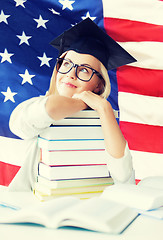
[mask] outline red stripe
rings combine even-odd
[[[109,36],[110,36],[115,40],[119,42],[136,41],[136,42],[145,41],[154,41],[163,42],[163,27],[162,25],[158,25],[141,22],[128,20],[124,19],[120,19],[114,18],[105,17],[104,20],[104,25],[105,29]]]
[[[7,186],[9,185],[16,174],[20,168],[21,167],[17,166],[6,163],[0,161],[0,185]]]
[[[144,124],[140,124],[128,122],[121,121],[120,123],[120,127],[123,134],[126,140],[128,141],[129,147],[132,150],[142,151],[147,152],[159,153],[163,153],[163,127],[157,126],[148,125]]]
[[[136,67],[124,66],[120,68],[118,68],[117,72],[118,90],[122,92],[126,92],[144,95],[159,97],[163,97],[163,86],[162,82],[163,76],[163,70],[155,70],[138,68]]]

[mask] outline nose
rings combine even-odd
[[[76,67],[74,65],[69,72],[68,71],[67,76],[73,79],[77,79],[76,72]]]

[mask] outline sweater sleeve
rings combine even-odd
[[[14,109],[10,117],[10,120],[9,125],[12,132],[16,135],[23,139],[29,139],[34,137],[38,135],[43,130],[51,125],[54,121],[47,113],[45,108],[46,100],[47,102],[47,97],[43,96],[44,97],[38,97],[32,98],[21,103]]]
[[[122,158],[114,158],[106,151],[107,156],[107,160],[108,168],[113,179],[115,184],[118,183],[129,183],[134,184],[135,182],[135,175],[132,163],[132,157],[130,151],[128,147],[128,146],[127,142],[126,145],[124,155]]]

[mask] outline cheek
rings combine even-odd
[[[97,82],[95,81],[92,81],[88,82],[84,82],[83,86],[83,90],[88,91],[93,91],[95,88],[97,84]]]
[[[61,81],[62,77],[62,75],[58,73],[56,77],[56,87],[58,87]]]
[[[60,73],[57,73],[56,80],[57,85],[60,80],[61,80],[62,76]]]

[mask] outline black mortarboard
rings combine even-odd
[[[115,41],[109,36],[89,18],[86,18],[86,19],[80,22],[76,25],[69,29],[64,32],[52,41],[50,44],[54,47],[60,51],[60,55],[64,52],[68,50],[73,50],[79,53],[89,54],[92,55],[98,59],[106,68],[108,70],[114,69],[120,66],[128,64],[136,61],[136,59],[134,58]]]

